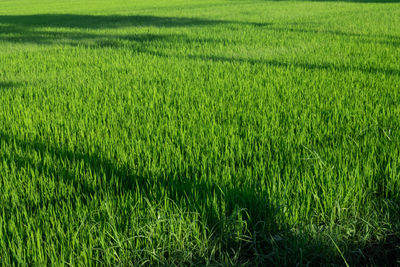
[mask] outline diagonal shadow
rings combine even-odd
[[[0,143],[16,144],[24,153],[14,155],[6,159],[21,169],[28,165],[47,176],[73,186],[82,197],[88,199],[99,192],[99,185],[94,185],[86,180],[78,180],[70,168],[50,165],[40,161],[36,161],[27,156],[31,152],[50,155],[54,159],[72,163],[83,161],[87,167],[99,177],[106,177],[105,186],[115,194],[126,194],[137,191],[151,199],[158,197],[167,196],[181,205],[191,204],[183,207],[198,211],[202,209],[207,210],[207,224],[217,235],[224,231],[219,225],[220,211],[216,210],[214,206],[204,200],[214,197],[220,201],[225,200],[228,206],[228,214],[233,212],[236,206],[245,208],[249,219],[264,221],[263,230],[258,230],[255,222],[249,223],[250,232],[258,231],[264,235],[264,241],[258,244],[267,255],[270,247],[266,241],[268,235],[287,226],[277,225],[275,218],[279,210],[269,203],[265,203],[266,196],[258,192],[257,188],[247,187],[235,187],[212,183],[199,179],[187,179],[191,177],[203,177],[202,173],[193,168],[185,173],[176,172],[160,174],[156,173],[140,174],[133,168],[126,164],[120,164],[110,159],[105,158],[98,152],[73,151],[65,147],[47,143],[39,140],[25,140],[4,132],[0,132]],[[189,43],[202,42],[217,43],[225,40],[211,39],[191,39],[184,35],[154,35],[150,34],[132,35],[104,35],[68,32],[64,33],[41,31],[40,28],[53,27],[82,28],[96,29],[129,26],[179,27],[220,24],[228,22],[196,19],[166,18],[143,16],[126,17],[116,16],[95,16],[61,15],[61,20],[57,20],[59,15],[34,15],[30,16],[0,16],[0,24],[7,24],[0,27],[0,34],[17,33],[21,36],[0,36],[0,40],[18,43],[32,42],[43,44],[63,40],[72,45],[79,43],[85,45],[93,45],[88,40],[98,47],[120,47],[118,40],[128,41],[131,48],[137,51],[151,54],[161,57],[172,57],[168,53],[153,52],[146,44],[158,41],[162,41],[171,44],[184,41]],[[197,60],[259,64],[263,64],[276,67],[300,67],[305,69],[341,71],[359,71],[367,73],[379,73],[389,75],[399,75],[400,71],[396,69],[385,69],[357,66],[343,66],[326,63],[316,64],[312,63],[282,62],[275,60],[265,60],[198,55],[185,55],[177,58],[186,58]],[[42,200],[38,204],[28,203],[32,212],[36,209],[48,206],[48,201],[56,202],[61,200],[54,196],[52,200]],[[255,245],[249,241],[244,257],[251,257]],[[15,83],[0,82],[0,88],[9,88],[14,87]],[[347,33],[326,31],[326,34],[347,35]],[[379,243],[379,247],[385,249],[386,243]],[[231,242],[234,247],[236,242],[227,239],[227,243]],[[370,244],[371,249],[377,248],[374,244]],[[367,248],[366,252],[373,255]],[[254,26],[269,26],[262,24]]]
[[[292,62],[286,62],[275,60],[254,59],[242,58],[228,57],[216,56],[190,55],[189,55],[179,57],[183,59],[187,58],[195,60],[199,60],[219,62],[238,63],[247,63],[252,64],[265,65],[273,67],[288,68],[302,68],[306,70],[322,70],[342,72],[353,71],[374,74],[384,74],[389,76],[393,75],[400,76],[400,70],[396,69],[388,68],[378,68],[370,66],[350,66],[338,65],[330,63],[324,63]],[[169,55],[152,51],[149,53],[160,57],[170,57]]]
[[[119,164],[112,160],[103,157],[97,152],[88,153],[72,151],[65,147],[55,145],[37,140],[28,141],[0,130],[0,146],[8,145],[16,147],[20,153],[13,153],[3,159],[9,166],[13,165],[20,170],[28,168],[38,171],[39,175],[53,179],[60,183],[70,185],[75,189],[75,194],[79,195],[81,201],[85,204],[96,195],[101,198],[105,188],[111,195],[120,195],[140,193],[143,197],[155,202],[165,197],[169,198],[183,210],[201,213],[206,210],[205,219],[210,235],[226,244],[227,251],[233,248],[240,247],[244,248],[242,257],[249,257],[254,249],[254,245],[259,246],[260,242],[253,244],[251,240],[237,240],[232,232],[227,231],[225,219],[241,210],[245,211],[242,218],[248,222],[247,233],[258,232],[259,237],[263,237],[265,242],[272,232],[283,229],[284,225],[279,225],[275,222],[276,214],[279,210],[266,202],[266,197],[264,193],[258,193],[257,187],[241,186],[233,187],[198,179],[193,179],[189,177],[202,177],[198,170],[192,168],[184,173],[158,173],[138,174],[135,169],[126,164]],[[61,202],[71,203],[59,195],[53,195],[48,198],[41,198],[37,203],[29,202],[22,203],[28,212],[34,214],[37,210],[42,209]],[[105,177],[105,184],[97,183],[95,185],[86,179],[79,179],[74,172],[74,164],[83,162],[87,170],[99,177]],[[44,155],[49,156],[53,159],[52,163],[48,163],[43,160]],[[39,156],[42,160],[36,160],[30,157],[31,152]],[[11,205],[4,205],[5,212],[12,212]],[[64,167],[54,163],[60,161],[67,163]],[[222,212],[220,206],[224,203],[226,210]],[[218,200],[214,204],[210,199]],[[256,222],[264,222],[257,225]]]
[[[1,40],[13,43],[32,43],[44,45],[50,45],[59,42],[65,45],[74,46],[82,46],[98,48],[113,47],[126,47],[126,42],[128,42],[132,49],[136,50],[139,52],[144,52],[149,49],[149,44],[168,45],[178,44],[176,43],[181,42],[190,44],[201,43],[207,43],[213,45],[220,43],[221,44],[226,44],[225,40],[213,38],[203,38],[191,39],[181,34],[143,34],[125,35],[103,34],[99,34],[68,32],[31,31],[21,31],[15,36],[1,36],[0,32],[0,42]],[[125,44],[120,44],[121,40],[125,42]],[[234,40],[229,43],[235,44]]]
[[[268,24],[266,25],[262,23],[254,26],[263,27],[263,30],[278,32],[286,33],[287,32],[293,32],[303,34],[315,34],[337,36],[349,38],[355,38],[362,43],[380,43],[385,45],[399,47],[400,45],[400,36],[395,35],[381,34],[380,35],[374,34],[365,34],[349,32],[339,31],[340,30],[319,29],[305,28],[303,24],[297,23],[293,23],[285,27],[276,26]]]
[[[344,65],[329,63],[291,62],[287,62],[275,60],[255,59],[236,57],[228,57],[209,55],[183,55],[185,56],[170,55],[166,53],[158,52],[152,49],[152,44],[162,43],[166,47],[181,43],[195,44],[197,43],[214,45],[219,43],[226,44],[225,40],[212,38],[201,38],[191,39],[184,35],[176,34],[147,34],[125,35],[107,35],[91,34],[69,33],[37,32],[31,33],[27,32],[21,36],[13,37],[0,38],[0,40],[6,40],[10,42],[38,43],[43,44],[51,44],[60,40],[65,40],[64,43],[73,46],[82,45],[84,46],[105,48],[108,47],[129,47],[137,52],[145,53],[160,57],[164,57],[168,58],[173,57],[184,59],[204,60],[204,61],[245,63],[267,65],[273,67],[279,67],[286,68],[297,67],[309,70],[322,70],[344,72],[353,71],[374,74],[396,75],[400,75],[400,70],[392,68],[382,68],[371,66],[364,66]],[[120,41],[129,42],[121,45]],[[231,44],[236,42],[230,41]]]
[[[195,212],[207,211],[205,218],[211,236],[218,242],[224,243],[226,252],[232,251],[240,247],[240,256],[243,261],[251,262],[255,260],[260,264],[283,264],[298,263],[305,260],[312,263],[328,263],[324,250],[328,245],[307,235],[290,233],[288,226],[276,221],[276,217],[280,210],[265,201],[266,195],[257,193],[257,187],[238,186],[234,187],[213,183],[198,179],[186,179],[190,177],[198,177],[202,175],[195,168],[186,173],[172,173],[139,175],[133,168],[126,164],[118,164],[112,160],[103,157],[97,152],[76,152],[64,147],[37,140],[26,140],[0,130],[0,146],[9,145],[17,148],[20,153],[13,153],[2,159],[8,166],[13,166],[21,170],[28,168],[38,171],[39,175],[57,180],[61,183],[71,185],[75,189],[74,194],[79,195],[81,205],[86,205],[97,194],[97,199],[103,196],[104,188],[112,195],[139,194],[152,202],[167,197],[172,200],[183,210]],[[371,242],[360,248],[358,244],[349,244],[355,251],[344,251],[347,261],[351,264],[393,264],[400,259],[399,235],[393,235],[382,241]],[[234,232],[235,228],[227,226],[220,211],[209,199],[218,199],[219,205],[223,201],[227,206],[226,215],[233,214],[239,209],[245,209],[242,219],[246,222],[248,233],[255,239],[237,239]],[[41,198],[35,203],[25,200],[19,205],[24,205],[29,216],[38,210],[67,203],[74,209],[75,201],[71,202],[64,197],[54,194],[48,198]],[[100,177],[105,177],[104,184],[99,183],[95,185],[86,179],[78,179],[73,171],[73,163],[83,162],[86,169]],[[4,203],[3,211],[7,213],[13,212],[11,204]],[[35,160],[29,157],[31,152],[41,155],[42,161]],[[54,160],[50,164],[43,161],[44,155],[49,156]],[[58,161],[68,163],[62,167],[52,164]],[[343,260],[338,256],[330,259],[337,263]],[[309,257],[304,260],[303,253]]]
[[[90,28],[95,29],[128,26],[182,27],[191,26],[207,26],[228,23],[235,23],[239,25],[247,24],[257,27],[262,27],[262,30],[280,32],[293,32],[309,34],[326,34],[351,38],[357,38],[360,42],[377,43],[390,46],[400,46],[400,37],[388,35],[368,35],[330,30],[309,29],[295,25],[284,27],[275,26],[267,23],[250,23],[216,20],[207,20],[195,18],[181,18],[146,16],[101,16],[79,15],[56,15],[1,16],[0,17],[0,36],[0,40],[15,43],[25,43],[48,44],[60,43],[73,46],[80,45],[98,47],[111,47],[130,46],[135,51],[163,57],[175,56],[156,51],[153,46],[157,45],[157,50],[162,50],[162,44],[166,47],[176,45],[183,42],[189,44],[206,43],[212,45],[218,44],[235,43],[235,41],[230,41],[214,38],[190,38],[182,34],[146,34],[124,35],[102,34],[85,33],[73,31],[62,32],[58,31],[49,31],[43,28],[59,27],[76,28]],[[278,67],[300,67],[304,69],[338,71],[354,71],[374,74],[378,73],[388,75],[400,75],[400,70],[392,68],[381,68],[370,66],[347,66],[328,63],[286,62],[271,60],[236,58],[230,58],[218,56],[204,56],[186,55],[187,58],[225,62],[231,62],[261,64]]]
[[[199,18],[177,17],[148,16],[142,15],[127,16],[117,15],[88,15],[66,14],[39,14],[35,15],[4,15],[0,16],[0,25],[9,26],[31,28],[69,28],[92,29],[102,29],[124,27],[134,26],[137,27],[161,27],[159,28],[176,27],[207,26],[221,24],[245,24],[252,25],[255,23],[245,22],[241,22],[222,20],[203,19]]]

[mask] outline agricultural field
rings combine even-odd
[[[241,265],[395,265],[400,263],[400,1],[292,1],[222,0],[0,0],[0,264],[7,266],[53,266],[210,265],[214,266]]]

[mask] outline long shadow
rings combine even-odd
[[[39,15],[28,15],[0,16],[0,39],[7,42],[20,43],[53,44],[57,42],[61,42],[67,45],[75,45],[81,42],[84,46],[88,40],[100,42],[105,39],[111,39],[115,40],[122,39],[137,42],[147,42],[168,37],[164,35],[155,35],[149,34],[125,36],[121,35],[113,35],[85,33],[73,31],[75,29],[105,29],[134,26],[135,27],[177,27],[208,26],[234,22],[219,20],[211,20],[196,18],[172,17],[146,16],[123,16],[113,15],[109,16],[95,15],[52,14],[41,14]],[[71,30],[67,32],[59,31],[48,31],[52,28],[66,28]]]
[[[270,23],[254,23],[251,25],[261,27],[262,30],[275,32],[280,33],[284,33],[291,32],[303,34],[312,34],[323,35],[338,36],[346,38],[354,38],[361,43],[379,43],[384,45],[391,46],[400,47],[400,35],[380,34],[370,34],[350,32],[343,31],[337,30],[332,30],[327,28],[323,29],[319,28],[313,28],[311,27],[320,26],[316,23],[303,23],[296,22],[292,23],[289,23],[283,26],[279,25],[275,25]]]
[[[211,38],[203,38],[191,39],[181,34],[137,34],[131,35],[97,34],[68,32],[30,31],[24,32],[20,31],[17,36],[0,36],[0,41],[2,40],[14,43],[29,43],[45,45],[49,45],[57,43],[70,46],[79,46],[99,48],[114,47],[116,48],[121,47],[126,47],[126,41],[133,50],[140,52],[150,51],[149,49],[150,45],[157,42],[166,45],[177,44],[180,42],[192,44],[197,43],[207,43],[213,45],[220,43],[224,44],[226,41],[221,39]],[[230,44],[235,44],[235,42],[231,40]],[[124,40],[125,44],[119,42]]]
[[[398,69],[386,68],[386,69],[371,67],[373,66],[349,66],[339,65],[328,63],[323,63],[291,62],[284,62],[276,60],[253,59],[245,58],[226,57],[218,56],[191,55],[190,55],[186,55],[179,58],[185,59],[186,58],[196,60],[213,61],[215,62],[242,63],[265,65],[273,67],[288,68],[301,68],[307,70],[322,70],[342,72],[353,71],[375,74],[396,75],[400,75],[400,70]],[[156,52],[152,51],[151,54],[161,57],[170,57],[169,55]]]
[[[167,40],[179,39],[189,43],[200,42],[205,41],[211,43],[226,42],[223,40],[209,38],[207,39],[203,38],[195,40],[187,39],[184,35],[174,34],[146,34],[126,35],[104,34],[99,34],[75,32],[63,32],[39,30],[33,30],[12,26],[0,26],[0,40],[15,43],[27,43],[46,44],[50,45],[59,42],[68,45],[77,45],[79,41],[81,45],[88,45],[88,41],[93,41],[99,43],[103,40],[116,41],[121,40],[137,42],[147,42],[161,40]],[[354,38],[361,43],[376,44],[380,44],[391,47],[400,47],[400,36],[390,35],[371,35],[338,31],[326,30],[321,30],[305,28],[293,27],[294,26],[286,27],[272,26],[271,24],[259,23],[253,23],[253,26],[262,27],[264,31],[281,32],[294,32],[302,34],[315,34],[339,36],[347,38]],[[235,41],[230,40],[229,44],[235,44]]]
[[[190,177],[202,176],[198,170],[193,169],[185,173],[172,173],[139,175],[134,168],[126,164],[118,164],[113,160],[105,158],[98,152],[73,151],[65,147],[37,140],[26,140],[10,134],[4,131],[0,131],[0,146],[11,145],[18,149],[19,153],[11,154],[2,160],[9,166],[13,165],[18,169],[22,170],[28,168],[38,171],[39,175],[53,179],[58,183],[70,185],[75,189],[74,194],[79,196],[81,205],[89,204],[90,200],[95,196],[101,199],[106,189],[109,194],[116,196],[139,193],[143,197],[156,202],[164,197],[171,199],[183,210],[194,212],[206,211],[205,221],[212,238],[224,244],[225,252],[229,252],[240,247],[240,261],[263,265],[268,263],[276,265],[341,263],[342,259],[338,256],[327,260],[324,248],[327,248],[327,244],[313,239],[307,235],[289,233],[289,228],[282,224],[278,225],[276,218],[280,210],[264,200],[267,196],[257,193],[257,188],[240,186],[230,187],[197,179],[186,179]],[[349,244],[354,251],[344,251],[347,261],[353,265],[386,264],[390,265],[400,260],[399,235],[393,235],[382,241],[370,243],[361,248],[356,244]],[[226,204],[226,215],[234,214],[239,208],[245,210],[242,217],[248,228],[248,233],[255,239],[235,239],[235,232],[228,232],[233,229],[221,224],[221,211],[209,199],[215,199]],[[41,198],[35,203],[25,200],[19,205],[24,205],[29,217],[39,210],[51,207],[56,208],[63,205],[72,205],[73,210],[77,201],[70,201],[65,196],[54,195]],[[73,164],[78,162],[84,163],[86,169],[100,177],[105,177],[104,184],[99,183],[95,185],[86,179],[78,179],[73,171]],[[61,167],[56,164],[49,163],[29,157],[30,153],[43,156],[50,156],[54,162],[61,161],[68,164]],[[10,214],[14,211],[11,204],[3,207],[5,214]]]
[[[25,140],[0,130],[0,143],[15,144],[26,153],[14,155],[6,160],[15,164],[17,168],[22,169],[28,165],[49,177],[57,179],[66,184],[71,184],[84,199],[88,199],[102,191],[100,186],[111,190],[113,194],[129,194],[136,191],[151,199],[166,196],[178,204],[191,203],[189,208],[193,211],[207,210],[206,221],[208,228],[213,229],[215,235],[221,235],[223,230],[219,224],[220,215],[218,210],[206,200],[214,197],[220,201],[226,201],[228,216],[237,207],[245,209],[249,216],[244,218],[254,220],[248,223],[250,232],[258,232],[263,236],[262,241],[256,244],[249,241],[244,244],[235,244],[236,241],[224,240],[234,246],[243,246],[248,248],[243,251],[243,258],[253,257],[255,252],[267,255],[271,246],[267,237],[286,226],[277,224],[275,218],[280,209],[264,201],[267,197],[252,187],[235,187],[212,183],[199,179],[187,179],[191,177],[203,177],[202,173],[194,168],[184,173],[180,172],[159,174],[155,173],[142,174],[127,164],[120,164],[113,160],[106,158],[99,152],[72,151],[66,147],[53,145],[39,140]],[[171,57],[170,54],[152,51],[148,44],[161,40],[169,45],[182,41],[190,43],[201,42],[216,43],[225,41],[216,39],[191,39],[184,35],[156,35],[152,34],[130,35],[104,35],[84,33],[47,31],[40,28],[59,27],[89,29],[113,28],[128,26],[182,27],[191,26],[206,26],[224,23],[235,23],[225,21],[184,18],[169,18],[146,16],[97,16],[75,15],[34,15],[30,16],[0,16],[0,40],[16,43],[29,43],[50,44],[62,40],[66,44],[74,45],[78,44],[101,47],[120,47],[119,40],[127,41],[132,50],[162,57]],[[172,56],[176,57],[210,61],[258,64],[285,68],[298,67],[314,70],[347,71],[357,71],[376,74],[400,75],[400,70],[357,66],[343,66],[325,63],[321,64],[254,59],[196,55]],[[53,158],[65,162],[84,162],[85,166],[100,177],[106,177],[105,185],[95,185],[86,180],[78,180],[70,168],[50,165],[36,161],[27,156],[31,152],[49,155]],[[388,256],[399,252],[387,242],[371,244],[365,248],[365,262],[379,262],[380,253],[372,253],[371,250],[387,251]],[[25,203],[33,211],[64,200],[54,196],[49,200],[43,199],[38,203]],[[293,28],[293,31],[333,34],[361,38],[365,36],[340,32],[307,30]],[[16,87],[14,83],[0,82],[0,89]],[[269,24],[251,24],[269,29]],[[286,245],[282,242],[277,248],[285,249]],[[289,255],[301,257],[301,250],[297,256],[295,251]],[[325,244],[316,244],[313,248],[323,247]],[[291,239],[302,239],[298,235]],[[304,237],[304,243],[311,241]],[[256,224],[260,220],[264,224]],[[262,225],[262,229],[257,228]]]
[[[144,15],[125,16],[119,15],[88,15],[66,14],[39,14],[35,15],[4,15],[0,16],[0,25],[4,23],[3,27],[12,25],[13,26],[31,28],[69,28],[92,29],[101,29],[125,27],[133,26],[138,27],[179,27],[202,26],[207,26],[219,24],[246,24],[251,25],[254,23],[222,20],[217,20],[197,18],[179,17],[148,16]]]
[[[280,32],[294,32],[304,34],[302,33],[318,34],[322,34],[352,38],[352,37],[356,38],[362,42],[367,42],[372,43],[374,42],[390,44],[396,46],[400,46],[400,36],[383,34],[378,35],[370,34],[364,34],[348,32],[341,31],[337,30],[321,29],[317,29],[305,28],[303,24],[295,23],[285,27],[281,27],[277,26],[261,24],[257,26],[263,26],[265,30]]]
[[[271,234],[285,226],[276,224],[275,220],[278,209],[266,202],[266,196],[259,193],[256,187],[238,187],[226,186],[199,179],[191,179],[191,177],[202,177],[200,171],[192,168],[184,173],[179,172],[158,174],[154,173],[140,174],[133,168],[126,164],[118,164],[113,160],[105,158],[97,152],[88,153],[83,151],[77,152],[62,146],[58,146],[38,140],[25,140],[0,130],[0,146],[11,145],[16,146],[20,153],[14,153],[2,160],[8,164],[14,165],[18,169],[24,169],[28,167],[38,171],[39,175],[53,179],[58,183],[70,185],[74,188],[75,192],[84,204],[94,197],[101,198],[105,190],[115,196],[121,196],[138,192],[143,197],[156,202],[165,197],[169,198],[182,209],[201,213],[206,211],[204,219],[212,237],[226,244],[227,253],[233,248],[241,247],[242,258],[249,258],[254,253],[255,245],[260,246],[260,241],[256,244],[249,240],[236,240],[233,233],[227,231],[226,227],[221,223],[221,218],[227,218],[240,210],[244,210],[243,219],[248,222],[248,233],[256,233],[263,238],[265,243]],[[19,205],[24,205],[27,211],[33,214],[38,210],[67,203],[73,206],[75,202],[70,202],[66,199],[57,195],[42,198],[36,203],[25,201]],[[104,184],[99,183],[95,185],[86,179],[78,179],[73,171],[73,164],[83,162],[87,170],[99,177],[104,177]],[[54,163],[60,161],[67,163],[66,167],[47,163],[43,160],[34,159],[29,156],[32,152],[43,157],[45,155],[52,157]],[[10,214],[13,212],[11,204],[3,207],[6,213]],[[226,209],[222,215],[219,205],[224,203]],[[210,199],[218,200],[215,207],[216,202],[211,203]],[[255,224],[262,221],[262,224]]]
[[[191,55],[177,56],[155,51],[151,44],[160,41],[167,46],[184,42],[185,43],[193,44],[198,43],[214,45],[218,43],[225,45],[226,41],[212,38],[201,38],[191,39],[184,35],[176,34],[167,34],[163,35],[159,34],[114,35],[87,34],[71,33],[43,32],[26,33],[21,36],[13,37],[0,38],[0,40],[6,40],[9,42],[16,42],[50,44],[62,40],[64,44],[73,46],[80,45],[92,47],[112,47],[116,48],[121,47],[128,47],[137,52],[145,53],[160,57],[164,57],[168,58],[172,57],[219,62],[231,62],[267,65],[273,67],[280,67],[285,68],[298,67],[307,70],[322,70],[343,72],[352,71],[375,74],[396,75],[400,75],[400,70],[392,68],[381,68],[370,66],[366,66],[344,65],[329,63],[289,62],[274,60],[256,59],[236,57],[228,57],[208,55]],[[121,44],[121,41],[127,41],[129,44]]]
[[[236,57],[228,57],[208,55],[192,55],[188,54],[183,56],[172,55],[152,50],[150,46],[141,44],[141,41],[148,42],[148,41],[159,40],[170,44],[189,43],[193,44],[198,43],[203,43],[215,44],[220,43],[224,44],[226,41],[209,38],[205,38],[191,39],[184,35],[136,35],[134,36],[120,36],[116,39],[132,41],[136,42],[136,45],[132,44],[131,48],[139,52],[150,54],[155,56],[168,58],[173,57],[184,59],[188,59],[208,61],[219,62],[240,63],[244,63],[266,65],[273,67],[289,68],[296,67],[302,68],[306,70],[322,70],[342,72],[354,71],[373,74],[400,75],[400,69],[388,68],[379,68],[371,66],[366,66],[344,65],[329,63],[289,62],[274,60],[256,59]],[[109,39],[98,41],[95,46],[108,47],[118,47],[121,45]]]
[[[207,26],[228,23],[239,25],[248,24],[266,31],[285,32],[289,31],[310,34],[326,34],[351,38],[357,38],[360,42],[377,43],[390,46],[400,46],[400,37],[388,35],[368,35],[323,29],[312,29],[301,27],[297,24],[286,27],[278,26],[266,23],[248,23],[218,20],[209,20],[194,18],[182,18],[147,16],[101,16],[79,15],[55,15],[0,16],[0,39],[7,42],[20,43],[52,44],[57,43],[74,46],[76,45],[106,47],[130,46],[135,51],[152,54],[164,57],[172,56],[152,49],[152,44],[158,44],[157,49],[160,50],[159,44],[172,45],[183,42],[191,44],[200,43],[207,43],[211,45],[219,43],[223,44],[227,41],[213,38],[200,38],[192,39],[180,34],[145,34],[127,35],[97,34],[72,31],[72,28],[90,29],[113,28],[127,26],[183,27],[198,26]],[[229,58],[214,56],[199,56],[187,55],[188,58],[227,62],[246,62],[254,64],[261,64],[280,67],[288,67],[292,66],[315,70],[358,71],[375,74],[380,73],[388,75],[399,75],[400,70],[380,68],[369,66],[342,66],[329,63],[321,63],[281,62],[274,60],[265,60],[238,58]],[[71,30],[67,32],[47,30],[54,27],[62,27],[71,28]],[[124,44],[119,43],[122,39]],[[229,40],[230,45],[234,42]]]

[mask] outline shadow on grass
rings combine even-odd
[[[307,70],[323,70],[341,72],[353,71],[354,72],[360,72],[372,74],[399,75],[400,75],[400,70],[388,68],[383,69],[370,66],[346,66],[327,63],[288,62],[284,62],[276,60],[249,59],[245,58],[232,58],[217,56],[207,56],[190,55],[181,58],[188,58],[196,60],[202,60],[218,62],[239,63],[245,63],[254,64],[265,65],[273,67],[288,68],[301,68]],[[168,55],[153,52],[154,55],[168,57]]]
[[[400,46],[400,36],[391,35],[383,34],[378,35],[370,34],[363,34],[350,32],[346,32],[337,30],[322,29],[318,29],[306,28],[307,25],[299,23],[293,23],[285,27],[281,27],[272,25],[268,25],[260,24],[256,26],[265,27],[262,29],[278,32],[293,32],[303,34],[316,34],[325,35],[338,36],[346,38],[354,38],[361,43],[378,43],[390,45],[395,46]]]
[[[118,164],[113,160],[102,157],[98,152],[78,152],[72,151],[65,147],[37,140],[28,141],[0,130],[0,146],[11,145],[19,151],[3,159],[9,167],[14,165],[18,170],[35,169],[38,174],[49,179],[54,179],[56,183],[72,186],[75,190],[73,195],[81,200],[80,205],[89,205],[90,199],[103,199],[106,193],[116,196],[139,193],[141,197],[147,198],[151,202],[156,202],[166,197],[174,201],[181,209],[206,215],[201,219],[206,221],[209,233],[216,242],[223,242],[225,253],[231,252],[240,248],[239,262],[250,262],[254,264],[264,264],[268,263],[281,265],[342,263],[342,259],[338,256],[326,255],[329,244],[317,240],[305,234],[293,234],[288,227],[275,221],[280,210],[265,201],[266,197],[255,188],[239,186],[230,187],[199,179],[190,179],[190,177],[201,177],[201,173],[194,169],[186,173],[172,173],[139,175],[130,165]],[[360,248],[357,244],[350,244],[351,251],[343,251],[349,264],[392,264],[400,260],[399,235],[393,235],[382,241],[372,242]],[[34,203],[27,201],[21,204],[25,206],[27,212],[33,216],[37,210],[46,209],[50,207],[55,208],[62,203],[74,205],[75,201],[71,202],[57,195],[52,195],[50,199],[40,199],[38,203]],[[235,214],[239,209],[244,211],[242,219],[246,222],[248,238],[238,240],[235,236],[235,226],[230,227],[223,223],[225,218]],[[88,179],[79,179],[73,171],[76,163],[84,164],[85,168],[101,180],[94,184]],[[218,207],[223,201],[227,210],[222,212]],[[39,156],[39,161],[29,157],[33,153]],[[52,163],[58,161],[65,163],[62,167]],[[43,160],[44,156],[53,158],[51,162]],[[6,205],[3,210],[12,212],[11,208]]]
[[[141,197],[146,198],[152,203],[164,198],[170,199],[182,209],[205,215],[204,219],[210,235],[218,242],[225,244],[226,254],[240,247],[241,253],[240,257],[244,260],[254,259],[258,250],[265,250],[265,245],[271,241],[271,234],[285,226],[276,224],[275,220],[278,210],[265,201],[266,197],[255,188],[239,186],[233,187],[193,178],[202,176],[199,171],[193,169],[186,173],[138,174],[135,169],[125,164],[118,164],[112,160],[104,158],[97,153],[75,152],[63,147],[36,140],[28,141],[18,138],[0,130],[0,146],[13,145],[20,153],[12,153],[11,156],[3,159],[8,166],[13,165],[19,170],[29,168],[50,179],[54,179],[56,183],[72,186],[75,190],[74,194],[86,205],[95,195],[97,199],[103,199],[106,193],[116,196],[139,193]],[[256,242],[249,239],[243,240],[238,240],[232,228],[226,225],[227,220],[241,211],[246,211],[240,214],[248,227],[245,234],[256,233],[260,239]],[[63,202],[70,203],[67,199],[53,194],[50,199],[40,199],[38,203],[33,203],[28,201],[23,203],[28,213],[33,214],[38,210],[58,205]],[[94,184],[86,179],[79,179],[73,171],[75,163],[83,163],[86,169],[97,177],[105,177],[101,180]],[[33,153],[42,157],[49,156],[56,162],[61,161],[66,165],[62,167],[29,157]],[[12,212],[11,204],[4,207],[6,212]]]
[[[285,62],[284,61],[233,57],[228,57],[208,55],[187,55],[179,56],[155,51],[153,43],[161,43],[165,46],[171,46],[186,43],[191,45],[200,44],[216,45],[217,44],[224,45],[227,41],[210,38],[201,38],[191,39],[184,35],[172,34],[168,35],[154,34],[118,35],[78,34],[72,33],[59,33],[37,32],[33,34],[28,33],[23,36],[23,43],[31,43],[52,44],[56,40],[66,40],[65,43],[72,46],[81,45],[97,48],[118,48],[127,47],[137,52],[148,54],[155,56],[168,58],[173,57],[183,59],[189,59],[218,62],[241,63],[257,64],[283,68],[302,68],[306,70],[321,70],[341,72],[346,72],[350,71],[367,73],[372,74],[400,75],[400,70],[392,68],[380,68],[372,66],[343,65],[330,63],[316,63],[289,61]],[[6,41],[17,42],[21,42],[21,37],[8,37]]]
[[[19,87],[20,85],[20,84],[13,82],[1,82],[0,80],[0,91],[5,89],[9,89]]]
[[[55,31],[46,29],[57,27],[88,29],[112,28],[128,26],[180,27],[201,26],[207,26],[223,24],[239,25],[250,25],[254,27],[260,27],[263,31],[284,32],[295,32],[301,34],[323,34],[348,38],[355,38],[355,42],[366,43],[376,43],[393,47],[400,47],[400,37],[387,35],[368,35],[331,30],[312,29],[303,27],[299,24],[290,25],[286,27],[278,26],[267,23],[251,23],[217,20],[210,20],[194,18],[182,18],[147,16],[101,16],[79,15],[54,15],[5,16],[0,16],[0,39],[7,42],[17,43],[52,44],[61,44],[73,46],[102,47],[128,47],[134,51],[164,57],[177,57],[161,51],[166,47],[178,46],[183,43],[190,45],[205,44],[210,46],[219,45],[233,45],[236,41],[213,38],[191,38],[182,34],[132,34],[134,35],[99,34],[77,31]],[[230,62],[260,64],[276,67],[298,67],[313,70],[354,71],[374,74],[378,73],[388,75],[400,75],[400,70],[391,68],[381,68],[370,66],[345,65],[345,66],[329,63],[287,62],[272,60],[253,59],[236,57],[237,58],[229,58],[217,56],[197,56],[189,54],[183,57],[201,60],[207,60],[223,62]]]
[[[220,24],[244,24],[253,25],[253,23],[205,19],[198,18],[176,17],[148,16],[142,15],[129,16],[113,15],[87,15],[65,14],[39,14],[35,15],[4,15],[0,16],[0,24],[4,24],[4,26],[11,26],[34,28],[62,28],[95,29],[101,29],[125,27],[180,27],[203,26],[208,26]]]
[[[358,256],[349,259],[356,263],[360,266],[400,266],[400,233],[399,233],[395,235],[390,235],[385,238],[385,240],[377,241],[372,241],[366,245]]]
[[[314,255],[310,262],[325,262],[322,251],[327,245],[311,239],[307,236],[293,235],[286,231],[279,237],[278,233],[287,226],[276,223],[276,218],[280,209],[265,201],[266,196],[253,187],[228,186],[190,177],[202,177],[198,170],[192,169],[185,173],[153,173],[141,174],[129,165],[119,164],[112,160],[105,158],[98,152],[71,151],[66,147],[58,146],[38,140],[24,140],[5,132],[0,132],[0,142],[18,146],[24,153],[16,154],[5,160],[12,162],[20,169],[28,167],[54,179],[60,179],[60,183],[71,184],[82,198],[88,200],[106,188],[115,196],[137,192],[153,201],[167,196],[183,208],[196,212],[206,211],[205,218],[208,228],[214,230],[214,237],[219,239],[223,236],[227,251],[236,247],[244,247],[241,257],[246,261],[260,256],[260,262],[270,262],[276,264],[280,262],[284,264],[301,262],[303,255]],[[295,67],[314,70],[343,71],[358,71],[375,74],[400,75],[400,70],[357,66],[343,66],[326,63],[322,64],[239,58],[234,58],[200,55],[190,55],[178,56],[154,51],[152,44],[158,42],[170,46],[184,42],[191,44],[201,43],[224,44],[226,40],[209,38],[191,39],[184,35],[139,34],[133,35],[103,35],[70,31],[66,32],[47,31],[43,28],[60,27],[86,29],[96,29],[132,26],[176,27],[207,26],[234,22],[185,18],[168,18],[148,16],[95,16],[73,15],[34,15],[30,16],[0,16],[0,40],[16,43],[52,44],[59,42],[68,45],[80,45],[92,47],[127,47],[135,51],[162,57],[173,57],[216,62],[262,64],[274,67],[290,68]],[[257,241],[252,240],[240,241],[232,240],[220,224],[221,211],[208,199],[216,199],[217,204],[226,203],[227,207],[224,216],[230,216],[237,208],[245,210],[244,219],[247,223],[249,234],[257,233],[261,238]],[[78,180],[71,169],[34,160],[28,156],[32,152],[49,155],[53,159],[71,163],[84,162],[86,168],[99,177],[105,177],[104,183],[93,184],[86,180]],[[364,262],[369,263],[382,262],[381,255],[387,255],[399,258],[399,251],[393,244],[399,240],[396,235],[393,240],[371,243],[364,248],[354,262]],[[366,36],[351,33],[292,28],[288,29],[283,28],[282,31],[290,30],[305,33],[319,33],[360,38],[365,38]],[[39,204],[27,203],[32,212],[52,204],[39,202]],[[263,27],[267,30],[281,30],[268,24],[251,24],[252,26]],[[2,82],[0,88],[12,88],[15,84]],[[64,200],[53,196],[52,203],[62,202]],[[397,44],[397,38],[393,37],[394,44]],[[289,258],[285,263],[283,258]]]

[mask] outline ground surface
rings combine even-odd
[[[281,264],[394,264],[399,258],[400,198],[400,3],[344,2],[216,1],[40,0],[0,0],[0,262],[6,265],[24,263],[31,265],[152,265],[197,264],[202,265]]]

